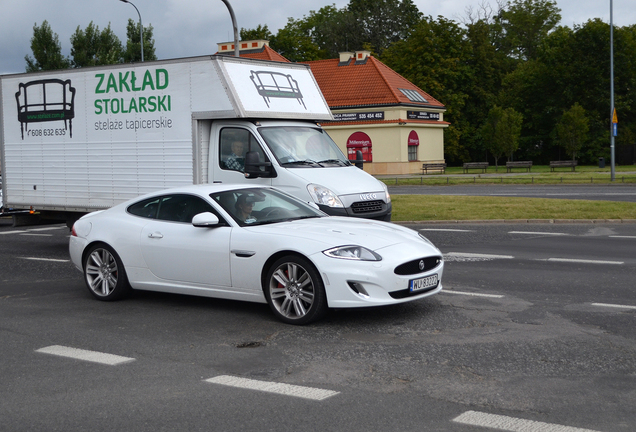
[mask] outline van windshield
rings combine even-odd
[[[287,167],[301,167],[350,166],[351,164],[339,148],[323,129],[308,127],[280,126],[282,127],[262,127],[258,129],[260,133],[280,164]]]

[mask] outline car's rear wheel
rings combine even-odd
[[[290,255],[281,258],[274,262],[267,275],[265,291],[266,298],[273,312],[281,321],[291,324],[301,325],[309,323],[323,317],[328,309],[326,295],[323,282],[318,272],[312,263],[299,256]]]
[[[89,290],[97,299],[105,301],[111,301],[121,299],[129,292],[130,288],[126,274],[121,260],[114,250],[108,246],[103,244],[98,244],[91,247],[85,257],[84,268],[85,281]]]

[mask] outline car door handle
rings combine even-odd
[[[254,255],[255,255],[256,252],[254,251],[240,250],[231,250],[231,253],[235,254],[237,257],[248,258]]]
[[[158,232],[153,232],[155,233],[149,233],[148,236],[150,238],[163,238],[163,236],[162,234]]]

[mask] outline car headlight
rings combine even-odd
[[[319,185],[315,184],[309,184],[307,188],[310,195],[315,202],[320,205],[324,205],[330,207],[344,207],[343,203],[336,194],[329,189]]]
[[[323,251],[324,254],[330,257],[342,259],[354,260],[363,261],[378,261],[382,260],[382,257],[376,253],[366,248],[359,246],[351,245],[346,246],[342,246],[333,248]]]
[[[391,199],[390,194],[388,188],[388,187],[384,182],[380,182],[385,192],[386,198],[386,202],[387,204],[391,202]]]

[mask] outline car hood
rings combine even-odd
[[[339,196],[364,193],[385,193],[379,181],[365,172],[353,166],[347,167],[302,168],[292,168],[288,170],[293,174],[305,180],[307,183],[320,185],[329,189]]]
[[[359,245],[375,251],[397,244],[415,244],[419,248],[423,247],[430,248],[431,253],[440,253],[433,245],[420,238],[417,232],[401,226],[384,222],[346,217],[323,217],[250,227],[246,229],[270,234],[309,240],[322,244],[326,247],[345,245]]]

